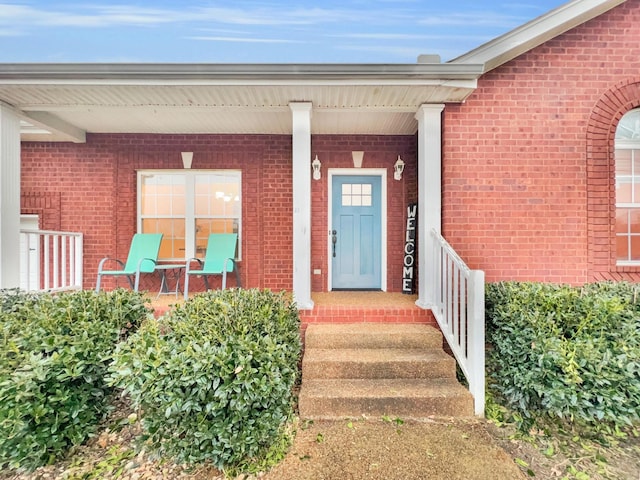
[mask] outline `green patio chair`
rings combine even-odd
[[[222,275],[222,289],[226,288],[227,272],[235,272],[237,288],[241,288],[241,282],[235,259],[238,238],[238,234],[209,234],[204,262],[200,259],[196,258],[189,259],[186,264],[184,290],[184,299],[188,298],[189,279],[191,275],[201,275],[204,279],[206,289],[209,290],[209,285],[207,277],[211,275]],[[193,261],[197,261],[201,268],[197,270],[191,270],[190,266]]]
[[[101,280],[102,276],[108,275],[113,276],[124,276],[133,290],[138,292],[139,284],[140,274],[154,272],[158,257],[161,241],[164,234],[146,234],[140,233],[134,235],[131,244],[126,264],[117,259],[106,257],[99,262],[96,286],[96,292],[100,292]],[[118,270],[104,270],[103,268],[106,262],[111,260],[117,262],[123,269]]]

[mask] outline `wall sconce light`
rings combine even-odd
[[[317,155],[316,154],[315,158],[312,163],[313,177],[314,180],[320,180],[321,178],[321,163],[319,160]]]
[[[193,152],[181,152],[182,161],[183,163],[183,167],[186,169],[190,169],[192,164],[193,154]]]
[[[361,168],[363,159],[364,152],[362,151],[352,151],[352,156],[354,168]]]
[[[399,155],[398,154],[398,158],[394,165],[394,179],[397,180],[401,180],[402,178],[402,174],[404,170],[405,164]]]

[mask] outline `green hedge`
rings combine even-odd
[[[86,440],[106,414],[108,407],[108,397],[112,390],[104,381],[116,343],[139,324],[150,312],[140,294],[122,290],[98,294],[86,291],[55,295],[22,293],[14,289],[0,292],[0,467],[32,469],[60,458],[69,448]]]
[[[525,426],[533,423],[536,418],[547,417],[568,419],[582,425],[620,427],[636,424],[640,417],[640,287],[629,283],[598,283],[577,287],[552,284],[505,282],[487,285],[486,298],[487,338],[491,345],[487,358],[491,389],[504,398],[508,407],[520,413],[525,420]]]
[[[118,348],[113,369],[113,382],[130,395],[134,405],[142,410],[142,422],[147,445],[158,453],[189,464],[208,461],[220,468],[234,468],[238,466],[256,464],[269,455],[270,446],[282,443],[283,432],[292,414],[293,387],[298,375],[298,364],[301,348],[298,311],[286,295],[267,291],[234,289],[221,291],[213,291],[198,295],[173,310],[159,321],[146,323],[129,341]]]

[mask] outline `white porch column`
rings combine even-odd
[[[314,304],[311,298],[311,118],[312,104],[308,102],[291,102],[290,106],[292,113],[292,154],[293,184],[293,290],[294,298],[299,309],[312,309]]]
[[[0,242],[0,288],[16,288],[20,286],[20,237],[19,233],[20,223],[20,122],[18,117],[10,108],[0,105]]]
[[[430,308],[434,304],[435,278],[432,266],[434,245],[431,233],[432,228],[441,233],[441,214],[442,202],[441,179],[441,138],[442,134],[441,125],[441,116],[445,104],[423,104],[415,115],[418,122],[418,256],[419,285],[417,305],[423,308]]]

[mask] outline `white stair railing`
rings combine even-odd
[[[485,404],[485,355],[484,298],[484,272],[479,270],[470,270],[450,245],[435,229],[431,233],[434,239],[434,246],[432,268],[434,290],[433,295],[434,303],[432,311],[444,336],[468,382],[470,392],[474,399],[475,415],[483,416]]]
[[[37,230],[20,230],[20,286],[22,290],[55,292],[82,289],[83,243],[83,237],[81,233],[64,232]]]

